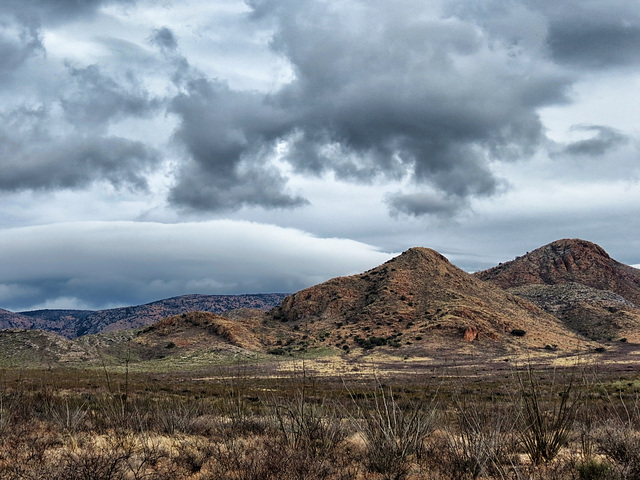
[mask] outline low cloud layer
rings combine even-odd
[[[107,306],[136,304],[188,293],[223,294],[293,292],[339,275],[358,273],[388,260],[392,256],[365,244],[344,239],[326,239],[314,237],[298,230],[247,222],[216,221],[203,223],[165,224],[137,222],[94,222],[61,224],[5,230],[0,233],[0,262],[4,266],[0,275],[0,306],[15,311],[64,303],[83,308],[102,308]]]

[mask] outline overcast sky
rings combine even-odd
[[[466,271],[482,270],[560,238],[581,238],[598,243],[618,261],[640,264],[640,3],[627,0],[441,0],[20,0],[0,0],[0,308],[17,311],[38,308],[94,308],[139,304],[186,293],[228,294],[295,291],[333,277],[364,271],[413,246],[433,247]]]

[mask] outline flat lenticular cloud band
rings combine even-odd
[[[270,225],[222,220],[202,223],[164,224],[144,222],[92,222],[59,224],[11,229],[0,231],[0,304],[5,308],[21,310],[40,305],[55,305],[58,298],[66,305],[81,305],[92,308],[115,304],[123,305],[139,303],[187,293],[217,293],[222,294],[292,292],[338,275],[357,273],[382,263],[392,256],[365,244],[345,239],[318,238],[294,229],[287,229]]]

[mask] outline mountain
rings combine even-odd
[[[279,304],[286,294],[268,294],[222,295],[200,295],[196,294],[179,296],[161,300],[142,305],[96,311],[74,310],[42,310],[21,312],[13,323],[7,323],[7,327],[34,328],[53,332],[69,338],[73,338],[88,334],[136,328],[154,323],[167,317],[183,313],[195,311],[205,311],[215,313],[221,313],[232,309],[247,308],[262,310],[267,310]],[[24,317],[23,324],[15,324],[20,317]],[[2,311],[0,311],[0,322],[2,319]]]
[[[51,309],[21,312],[19,315],[29,318],[30,326],[26,326],[22,328],[34,329],[52,332],[67,338],[73,338],[77,336],[78,324],[82,322],[94,312],[89,310],[73,310]]]
[[[640,270],[621,263],[611,258],[603,248],[593,243],[578,239],[562,239],[541,247],[514,260],[475,274],[476,278],[499,286],[534,303],[561,320],[572,330],[595,340],[608,340],[625,339],[635,342],[640,341]]]
[[[534,284],[551,285],[571,283],[579,283],[595,289],[615,292],[636,305],[640,305],[640,270],[621,263],[611,258],[603,248],[593,243],[578,239],[562,239],[541,247],[514,260],[475,274],[477,278],[491,282],[504,288],[510,288]]]
[[[91,361],[95,359],[84,348],[73,341],[53,333],[39,330],[15,329],[0,330],[0,366],[18,366],[22,367],[35,366],[40,367]]]
[[[121,363],[127,358],[133,363],[153,361],[162,361],[165,365],[178,364],[191,368],[200,363],[218,361],[225,358],[241,356],[249,357],[264,349],[255,332],[262,317],[253,317],[243,321],[236,321],[208,312],[188,312],[166,318],[145,327],[131,330],[123,330],[84,336],[76,339],[75,343],[91,357],[95,359],[100,357]]]
[[[282,294],[211,295],[201,295],[193,294],[166,299],[139,306],[119,308],[99,311],[92,314],[79,324],[78,336],[94,333],[130,329],[152,324],[166,317],[188,312],[201,311],[219,313],[238,308],[249,308],[261,310],[267,310],[278,304],[286,296]]]
[[[11,312],[6,310],[0,309],[0,330],[7,329],[29,329],[33,327],[33,322],[31,318],[22,314]]]
[[[412,248],[382,265],[359,275],[335,278],[319,285],[298,292],[284,299],[282,303],[267,314],[269,318],[284,322],[297,331],[303,331],[311,338],[324,337],[346,349],[355,346],[371,347],[380,344],[418,347],[430,349],[465,348],[470,345],[480,346],[480,350],[520,348],[525,345],[543,348],[547,345],[556,345],[562,348],[572,348],[584,344],[583,339],[563,326],[558,320],[522,298],[506,293],[502,288],[476,278],[451,264],[445,257],[433,250],[425,248]]]

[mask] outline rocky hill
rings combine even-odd
[[[195,366],[195,363],[237,356],[252,356],[265,350],[254,331],[258,326],[261,316],[253,317],[245,321],[236,321],[208,312],[189,312],[169,317],[142,328],[110,332],[80,337],[74,341],[90,357],[95,359],[100,357],[120,362],[127,358],[134,363],[153,361],[168,364],[177,363]]]
[[[9,366],[29,367],[33,366],[42,367],[67,364],[74,364],[94,361],[96,357],[89,354],[85,348],[70,340],[53,333],[39,330],[15,329],[0,330],[0,365],[4,367]]]
[[[640,343],[640,270],[613,260],[599,245],[579,239],[563,239],[551,243],[515,259],[485,271],[475,273],[475,277],[499,286],[534,303],[561,320],[572,330],[595,340],[618,340],[623,339]]]
[[[491,282],[504,288],[510,288],[534,284],[552,285],[570,283],[579,283],[595,289],[615,292],[636,305],[640,305],[640,270],[621,263],[611,258],[603,248],[593,243],[578,239],[564,239],[550,243],[514,260],[475,274],[477,278]]]
[[[640,344],[640,309],[620,295],[607,290],[599,290],[577,283],[567,283],[555,285],[529,285],[512,288],[507,291],[529,300],[563,321],[569,328],[591,339],[600,341],[625,340]]]
[[[39,329],[56,333],[69,338],[102,332],[131,329],[152,324],[167,317],[194,311],[204,311],[218,314],[232,309],[245,308],[267,310],[279,304],[286,294],[210,295],[200,295],[194,294],[169,298],[142,305],[96,311],[76,310],[39,310],[7,315],[6,328],[24,328]],[[0,309],[0,322],[4,318]],[[10,317],[15,319],[9,323]]]
[[[571,332],[553,317],[526,300],[508,293],[493,284],[479,280],[451,264],[443,255],[426,248],[412,248],[401,255],[365,273],[348,277],[340,277],[301,291],[284,299],[281,305],[267,314],[271,319],[284,322],[297,331],[305,331],[310,338],[325,337],[328,342],[348,348],[356,346],[367,347],[380,344],[431,349],[467,349],[479,346],[482,351],[518,348],[526,345],[542,348],[549,344],[571,349],[584,343],[582,337]]]
[[[7,310],[0,309],[0,330],[9,329],[28,329],[33,328],[34,323],[30,317],[17,313],[12,312]]]

